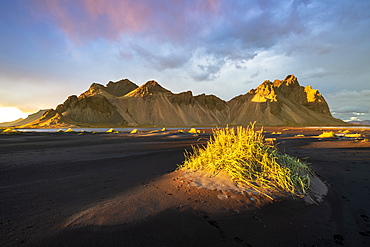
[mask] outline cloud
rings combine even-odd
[[[173,69],[181,67],[186,64],[192,55],[191,53],[186,53],[180,50],[176,50],[175,48],[171,47],[167,47],[163,46],[150,50],[140,45],[136,44],[131,44],[130,46],[135,55],[142,59],[147,63],[153,68],[159,71],[162,71],[168,69]]]
[[[121,51],[119,55],[121,59],[131,59],[133,52],[153,65],[153,69],[162,70],[169,68],[178,68],[185,65],[193,55],[202,53],[205,57],[210,56],[219,61],[209,64],[198,64],[201,71],[193,78],[208,80],[215,78],[220,70],[220,64],[233,63],[236,69],[246,69],[246,61],[254,59],[260,50],[271,48],[283,39],[295,33],[300,33],[304,26],[296,12],[306,3],[285,1],[279,2],[269,0],[263,1],[231,1],[217,0],[199,1],[127,0],[123,1],[87,0],[76,1],[70,0],[52,0],[46,1],[34,0],[30,8],[39,20],[50,21],[64,32],[67,37],[78,45],[84,46],[97,39],[105,39],[116,44],[128,39],[135,40],[135,45],[130,47],[133,51],[126,50],[126,46],[121,47]],[[169,44],[177,49],[163,55],[150,49],[155,46],[160,47],[164,44]],[[191,60],[196,62],[196,58]]]
[[[190,77],[196,81],[211,81],[217,78],[218,78],[219,74],[220,71],[223,65],[223,64],[218,63],[218,64],[198,65],[199,70],[195,71],[193,71],[190,75]]]
[[[336,108],[335,111],[337,113],[352,113],[358,115],[362,115],[369,112],[370,109],[365,107],[359,106],[349,105],[351,106],[347,106]]]
[[[370,90],[363,90],[361,91],[342,91],[326,95],[325,98],[327,101],[334,116],[341,119],[346,120],[350,120],[354,118],[362,120],[370,120],[370,100],[369,102],[370,94]]]
[[[259,74],[259,70],[256,71],[256,72],[250,75],[250,78],[254,78],[258,76]]]
[[[187,37],[190,33],[198,29],[197,20],[201,14],[205,16],[217,12],[218,1],[179,1],[143,0],[113,0],[109,1],[101,0],[83,0],[79,1],[69,0],[50,0],[46,1],[38,0],[34,0],[31,6],[35,16],[52,20],[65,32],[67,36],[77,42],[85,42],[91,39],[102,38],[110,40],[117,40],[121,38],[121,35],[129,35],[143,33],[149,33],[161,40],[168,38],[180,40]]]
[[[152,9],[142,1],[118,1],[88,0],[75,1],[73,0],[52,0],[46,1],[38,0],[34,0],[34,4],[31,8],[35,16],[39,18],[45,18],[54,21],[56,25],[60,27],[67,36],[78,43],[97,38],[118,39],[122,33],[128,33],[141,31],[147,29],[147,18],[142,18],[145,16],[152,16]]]
[[[181,1],[177,0],[78,0],[30,0],[25,4],[23,0],[0,1],[0,30],[3,35],[0,41],[0,83],[11,91],[21,90],[28,97],[27,92],[34,90],[38,101],[47,102],[42,96],[55,94],[56,85],[69,90],[66,94],[82,92],[92,81],[108,81],[127,77],[139,83],[153,78],[163,83],[172,83],[171,87],[181,91],[190,89],[199,92],[210,92],[227,99],[256,87],[265,80],[283,79],[287,74],[295,74],[302,85],[310,84],[324,95],[332,109],[347,118],[356,116],[349,112],[342,112],[345,106],[368,106],[362,95],[368,88],[370,73],[368,68],[369,46],[370,0],[323,1],[315,0],[247,0],[206,0],[202,1],[194,0]],[[362,102],[355,105],[352,101]]]

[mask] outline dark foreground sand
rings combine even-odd
[[[188,186],[189,181],[183,178],[180,172],[173,172],[183,160],[183,151],[191,145],[205,143],[208,136],[172,135],[156,135],[146,136],[122,134],[86,134],[82,135],[62,133],[47,135],[38,134],[0,135],[0,246],[339,246],[370,246],[370,142],[350,140],[322,139],[314,138],[323,130],[294,128],[266,128],[266,135],[277,139],[279,150],[295,156],[307,159],[322,180],[327,184],[329,191],[323,203],[308,205],[304,201],[291,198],[272,202],[259,195],[245,195],[200,189]],[[282,131],[281,135],[271,135],[271,131]],[[370,133],[368,129],[359,133],[366,135]],[[306,136],[295,137],[298,133]]]

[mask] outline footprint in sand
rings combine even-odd
[[[334,234],[336,235],[333,235],[333,239],[335,243],[339,245],[343,245],[344,238],[342,238],[344,237],[338,234]]]
[[[366,222],[369,222],[369,217],[366,215],[363,214],[359,216]]]
[[[359,232],[360,235],[370,237],[370,231],[365,231],[367,232]]]

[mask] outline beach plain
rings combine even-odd
[[[0,245],[5,246],[338,246],[370,246],[370,240],[370,144],[369,139],[370,131],[368,127],[352,129],[347,126],[343,128],[305,127],[264,127],[264,134],[273,141],[280,151],[309,162],[318,177],[328,186],[328,193],[321,203],[309,204],[299,198],[278,198],[273,201],[259,194],[241,194],[228,191],[207,190],[190,186],[191,182],[175,169],[184,161],[184,150],[191,150],[191,145],[205,145],[210,136],[211,129],[204,129],[204,134],[191,134],[175,130],[135,133],[65,133],[29,132],[0,134],[0,194],[1,198],[0,225]],[[318,138],[325,131],[341,132],[349,128],[352,133],[360,133],[363,138]]]

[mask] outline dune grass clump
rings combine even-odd
[[[233,128],[215,129],[211,138],[208,142],[206,146],[193,146],[193,152],[185,152],[185,160],[183,164],[179,166],[179,169],[194,171],[202,171],[209,172],[211,176],[215,176],[221,171],[225,171],[235,183],[249,187],[269,197],[266,191],[274,191],[279,192],[284,191],[300,197],[304,196],[308,191],[310,187],[310,180],[309,175],[311,171],[307,164],[298,159],[285,154],[280,154],[275,146],[265,144],[265,140],[261,131],[254,131],[254,124],[246,128],[239,127]]]
[[[4,130],[0,131],[0,133],[4,133],[10,135],[16,135],[21,134],[21,132],[12,128],[5,128],[7,129],[2,129]]]
[[[110,129],[105,132],[108,133],[112,133],[116,134],[120,132],[118,131],[117,131],[112,128],[110,128]]]
[[[8,129],[4,129],[3,132],[4,133],[12,133],[17,132],[17,131],[11,128],[6,128]]]
[[[318,136],[318,137],[323,138],[332,138],[337,137],[333,131],[324,131],[323,133]]]
[[[339,130],[338,133],[340,133],[347,134],[352,132],[349,130]]]
[[[347,134],[343,135],[346,137],[353,138],[358,138],[362,137],[362,135],[358,133],[354,133],[356,134]]]
[[[194,128],[191,128],[188,132],[188,133],[195,134],[199,134],[200,132],[201,131]]]

